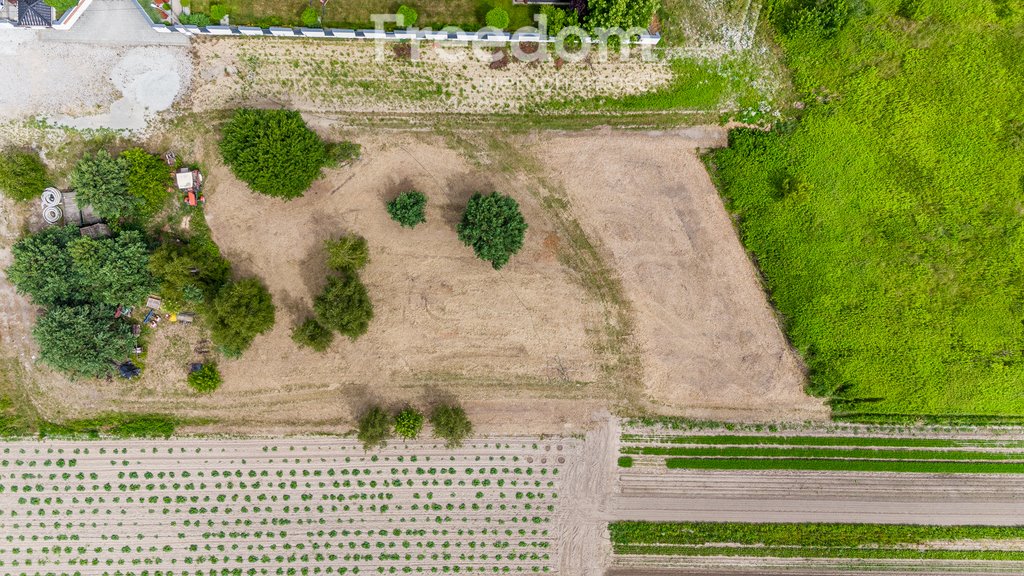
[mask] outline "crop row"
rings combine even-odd
[[[755,457],[770,458],[774,457],[827,459],[832,458],[884,460],[983,461],[1015,461],[1024,462],[1024,453],[979,452],[971,451],[896,449],[826,448],[775,448],[759,447],[755,448],[739,447],[646,447],[623,447],[621,453],[628,454],[700,457]]]
[[[669,458],[664,461],[669,469],[761,470],[847,471],[872,472],[943,473],[1001,474],[1024,474],[1024,463],[993,462],[937,461],[894,460],[820,459],[785,458]]]
[[[731,435],[683,435],[665,436],[657,434],[631,434],[627,433],[620,436],[624,444],[645,444],[650,443],[700,445],[753,445],[776,446],[830,446],[834,447],[849,446],[874,447],[940,448],[1024,448],[1024,441],[1012,440],[939,438],[914,438],[847,436],[799,436]]]

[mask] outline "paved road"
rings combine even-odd
[[[676,470],[665,474],[623,473],[620,479],[621,493],[616,495],[611,511],[613,518],[621,520],[784,522],[856,522],[879,523],[1018,525],[1024,523],[1024,475],[995,474],[989,475],[890,474],[834,472],[799,472],[773,471],[765,472]]]
[[[96,45],[128,46],[155,45],[188,46],[189,38],[179,33],[160,33],[153,30],[147,17],[132,0],[94,0],[71,30],[44,30],[39,32],[39,38],[46,41],[68,43],[86,43]]]

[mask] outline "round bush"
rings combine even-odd
[[[0,153],[0,191],[13,199],[21,201],[37,200],[45,188],[50,185],[50,180],[45,166],[37,153],[18,150],[11,150]]]
[[[189,373],[188,378],[188,385],[198,392],[203,393],[208,393],[214,391],[221,385],[222,381],[221,375],[214,364],[204,364],[200,369]]]
[[[486,17],[486,25],[492,27],[497,28],[502,30],[508,27],[510,20],[508,12],[502,8],[496,7],[487,12]]]
[[[491,262],[494,269],[500,269],[507,263],[510,257],[519,251],[522,247],[527,225],[519,209],[518,203],[510,197],[495,193],[485,196],[478,193],[471,198],[461,221],[457,228],[458,236],[461,241],[472,248],[478,257]]]
[[[224,160],[238,178],[244,181],[256,192],[288,199],[301,196],[320,175],[322,167],[330,163],[328,148],[315,132],[308,128],[298,112],[283,110],[265,110],[241,109],[236,111],[228,124],[224,127],[220,149]]]
[[[462,442],[472,433],[472,425],[462,407],[454,405],[442,405],[434,409],[430,417],[434,437],[445,439],[449,448],[461,446]]]
[[[292,339],[301,346],[307,347],[319,352],[326,350],[332,342],[335,334],[329,329],[322,325],[314,319],[310,318],[305,321],[300,325],[294,328],[292,334]]]
[[[427,201],[427,197],[422,193],[415,191],[408,191],[401,194],[387,204],[387,210],[391,218],[402,226],[411,228],[426,221],[425,214],[425,208]]]
[[[397,15],[403,16],[403,20],[400,26],[407,28],[414,26],[418,19],[418,13],[412,8],[406,5],[401,5],[397,11]]]
[[[363,444],[365,449],[367,450],[377,447],[384,447],[391,435],[391,422],[389,416],[381,407],[373,406],[360,418],[358,428],[357,437]]]
[[[319,21],[318,13],[315,9],[311,7],[307,7],[302,11],[301,16],[301,21],[305,27],[313,27],[317,25]]]
[[[403,438],[409,439],[413,439],[417,438],[422,429],[424,421],[424,417],[422,413],[411,407],[406,407],[395,416],[394,425],[395,433]]]
[[[214,4],[210,6],[210,16],[213,21],[219,23],[229,12],[227,7],[221,4]]]

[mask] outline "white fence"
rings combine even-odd
[[[395,41],[408,40],[473,42],[478,41],[512,43],[530,42],[543,43],[553,43],[557,41],[556,37],[545,36],[535,33],[513,33],[491,30],[483,30],[474,32],[422,30],[418,29],[387,31],[375,29],[363,29],[359,30],[341,29],[284,28],[280,27],[263,28],[239,26],[214,26],[200,27],[193,25],[183,25],[167,26],[154,24],[152,29],[162,33],[179,33],[190,36],[228,36],[310,38],[381,40],[391,40]],[[660,41],[660,35],[644,34],[638,36],[632,43],[642,45],[657,45]],[[601,39],[586,37],[582,41],[589,43],[598,43]]]

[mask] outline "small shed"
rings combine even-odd
[[[176,186],[181,190],[192,190],[195,186],[195,179],[192,171],[188,171],[187,169],[183,169],[175,173]]]
[[[42,28],[51,27],[54,15],[54,9],[42,0],[20,0],[18,3],[18,25],[23,27]]]

